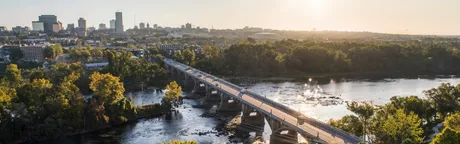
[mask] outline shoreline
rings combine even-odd
[[[80,130],[79,132],[72,132],[57,136],[49,137],[38,139],[30,139],[14,141],[14,143],[32,143],[41,142],[49,140],[57,139],[61,137],[69,137],[74,136],[91,133],[104,131],[105,130],[130,124],[137,122],[140,120],[148,118],[156,118],[165,115],[164,111],[160,113],[153,113],[150,115],[140,115],[133,119],[129,119],[125,122],[120,123],[116,124],[108,124],[97,128]],[[144,105],[147,106],[151,106],[149,105]],[[152,106],[154,105],[153,103]]]
[[[311,78],[315,79],[334,78],[367,78],[371,77],[380,78],[417,78],[421,77],[428,78],[447,78],[459,75],[459,73],[447,73],[443,74],[429,73],[411,73],[391,72],[354,72],[350,73],[335,73],[313,74],[295,74],[289,75],[283,74],[276,76],[257,76],[245,75],[239,76],[229,75],[225,76],[221,75],[218,76],[228,80],[248,79],[260,81],[292,81],[305,80]]]

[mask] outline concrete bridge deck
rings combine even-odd
[[[318,143],[335,143],[339,144],[343,143],[350,144],[357,144],[362,140],[356,136],[309,117],[302,114],[290,108],[269,99],[262,96],[246,90],[246,89],[238,86],[226,81],[183,64],[170,59],[164,59],[165,64],[171,68],[171,67],[187,75],[228,95],[246,105],[261,113],[266,117],[279,121],[285,126],[294,130],[305,138]]]

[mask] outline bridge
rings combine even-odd
[[[192,87],[194,92],[204,91],[206,99],[219,101],[218,112],[242,112],[241,123],[237,130],[241,130],[241,132],[256,132],[256,135],[261,135],[263,132],[263,127],[266,119],[272,131],[270,138],[270,142],[276,144],[287,144],[298,143],[298,137],[299,135],[306,139],[309,143],[318,143],[323,144],[327,143],[336,144],[356,144],[361,142],[360,138],[356,136],[309,117],[288,107],[255,93],[249,91],[242,87],[236,85],[214,76],[188,66],[170,59],[164,58],[165,68],[176,78],[178,82],[186,87]]]

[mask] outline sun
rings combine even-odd
[[[296,11],[304,13],[304,15],[306,15],[314,17],[321,17],[324,13],[327,6],[327,0],[288,0],[288,7],[291,9],[295,9]]]

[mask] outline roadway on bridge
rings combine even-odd
[[[356,136],[351,135],[343,134],[343,131],[332,132],[324,131],[328,128],[323,128],[310,124],[306,122],[301,125],[298,124],[298,119],[291,115],[269,105],[265,104],[261,101],[234,88],[212,78],[205,76],[197,76],[196,70],[195,72],[193,68],[187,70],[183,69],[186,73],[190,75],[194,75],[202,81],[210,83],[214,85],[217,84],[220,89],[227,92],[231,94],[235,97],[238,97],[241,93],[241,99],[253,105],[252,107],[257,110],[263,110],[267,112],[267,113],[271,113],[271,117],[276,117],[287,122],[291,125],[300,128],[303,132],[307,133],[311,136],[318,136],[319,139],[328,143],[338,144],[345,143],[350,143],[354,144],[360,142]]]

